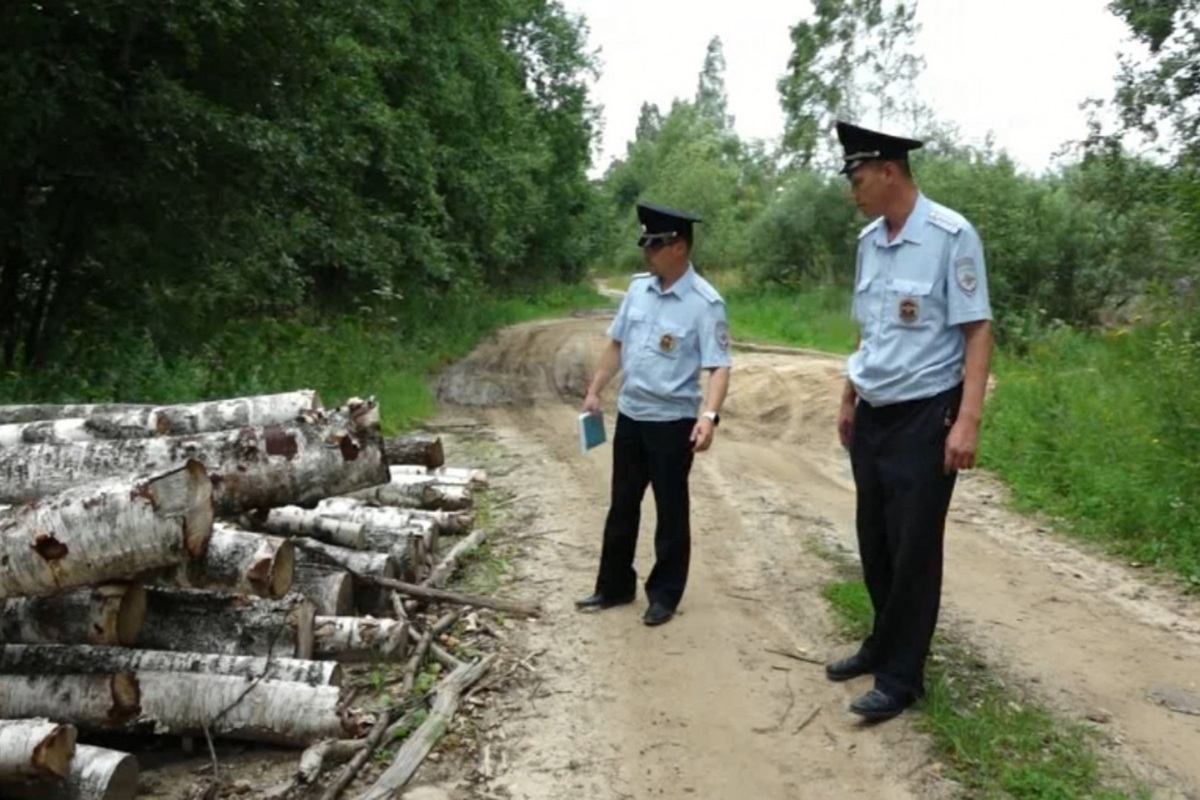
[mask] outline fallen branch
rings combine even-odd
[[[490,609],[528,617],[539,617],[542,611],[538,605],[519,601],[491,598],[483,596],[465,594],[369,575],[355,575],[362,581],[398,591],[409,596],[421,599]]]
[[[821,666],[824,666],[825,662],[821,660],[781,650],[770,648],[763,648],[766,652],[788,658],[805,663]]]
[[[429,715],[417,730],[408,738],[400,749],[393,764],[381,776],[371,788],[359,796],[356,800],[390,800],[407,784],[449,726],[458,707],[462,693],[487,672],[495,661],[496,655],[492,654],[479,661],[464,665],[449,675],[439,686]],[[334,800],[328,797],[324,800]]]
[[[458,567],[463,557],[480,546],[486,541],[487,535],[483,530],[476,530],[456,544],[446,556],[421,584],[426,586],[439,587],[451,576]]]
[[[821,710],[821,706],[817,705],[813,710],[800,724],[793,732],[793,735],[799,734],[802,731],[813,721]]]

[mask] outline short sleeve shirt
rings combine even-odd
[[[861,231],[858,247],[853,312],[860,329],[861,345],[847,362],[847,375],[861,398],[872,405],[885,405],[932,396],[956,386],[962,379],[966,343],[960,325],[992,319],[983,247],[975,228],[961,215],[920,195],[901,232],[889,243],[885,221],[879,218]]]
[[[725,304],[719,293],[689,265],[688,271],[665,292],[657,277],[641,274],[633,280],[608,331],[609,338],[621,343],[622,383],[618,398],[618,410],[627,416],[641,421],[667,421],[697,417],[702,399],[700,370],[731,366],[729,331]]]

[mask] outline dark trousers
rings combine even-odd
[[[690,556],[690,520],[688,479],[693,459],[690,438],[696,419],[684,419],[667,422],[638,421],[619,413],[613,440],[613,470],[611,486],[611,503],[606,522],[596,592],[613,598],[633,596],[636,592],[637,575],[634,565],[642,502],[647,485],[653,487],[657,516],[655,535],[655,564],[644,585],[648,599],[674,609],[678,606],[686,585]]]
[[[943,547],[945,520],[957,475],[944,473],[945,440],[957,415],[962,386],[930,398],[877,407],[859,401],[856,411],[850,453],[857,493],[857,534],[864,578],[874,609],[873,629],[859,651],[872,668],[880,689],[915,699],[924,695],[924,667],[939,612],[943,565]]]

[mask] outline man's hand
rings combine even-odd
[[[953,425],[946,441],[945,450],[945,462],[944,467],[947,474],[960,470],[969,470],[975,466],[979,434],[979,420],[960,416]]]
[[[601,404],[599,396],[597,393],[589,390],[584,400],[581,410],[582,413],[595,414],[601,413]]]
[[[844,448],[849,449],[851,442],[853,431],[855,412],[855,402],[853,398],[847,399],[844,398],[840,406],[837,418],[837,429],[840,441]]]
[[[706,417],[701,417],[696,423],[691,434],[690,440],[691,440],[693,452],[701,452],[709,448],[713,440],[714,430],[714,423]]]

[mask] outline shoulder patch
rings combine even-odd
[[[876,219],[861,229],[858,237],[860,240],[864,238],[873,231],[878,228],[882,220],[882,217]]]
[[[698,278],[694,284],[694,290],[709,302],[715,304],[724,302],[721,296],[714,287],[705,280]]]
[[[931,210],[928,217],[928,221],[933,225],[952,234],[958,234],[966,224],[965,219],[959,214],[947,208],[935,204]]]
[[[653,274],[647,271],[645,272],[637,272],[632,274],[631,278],[634,279],[650,277]]]

